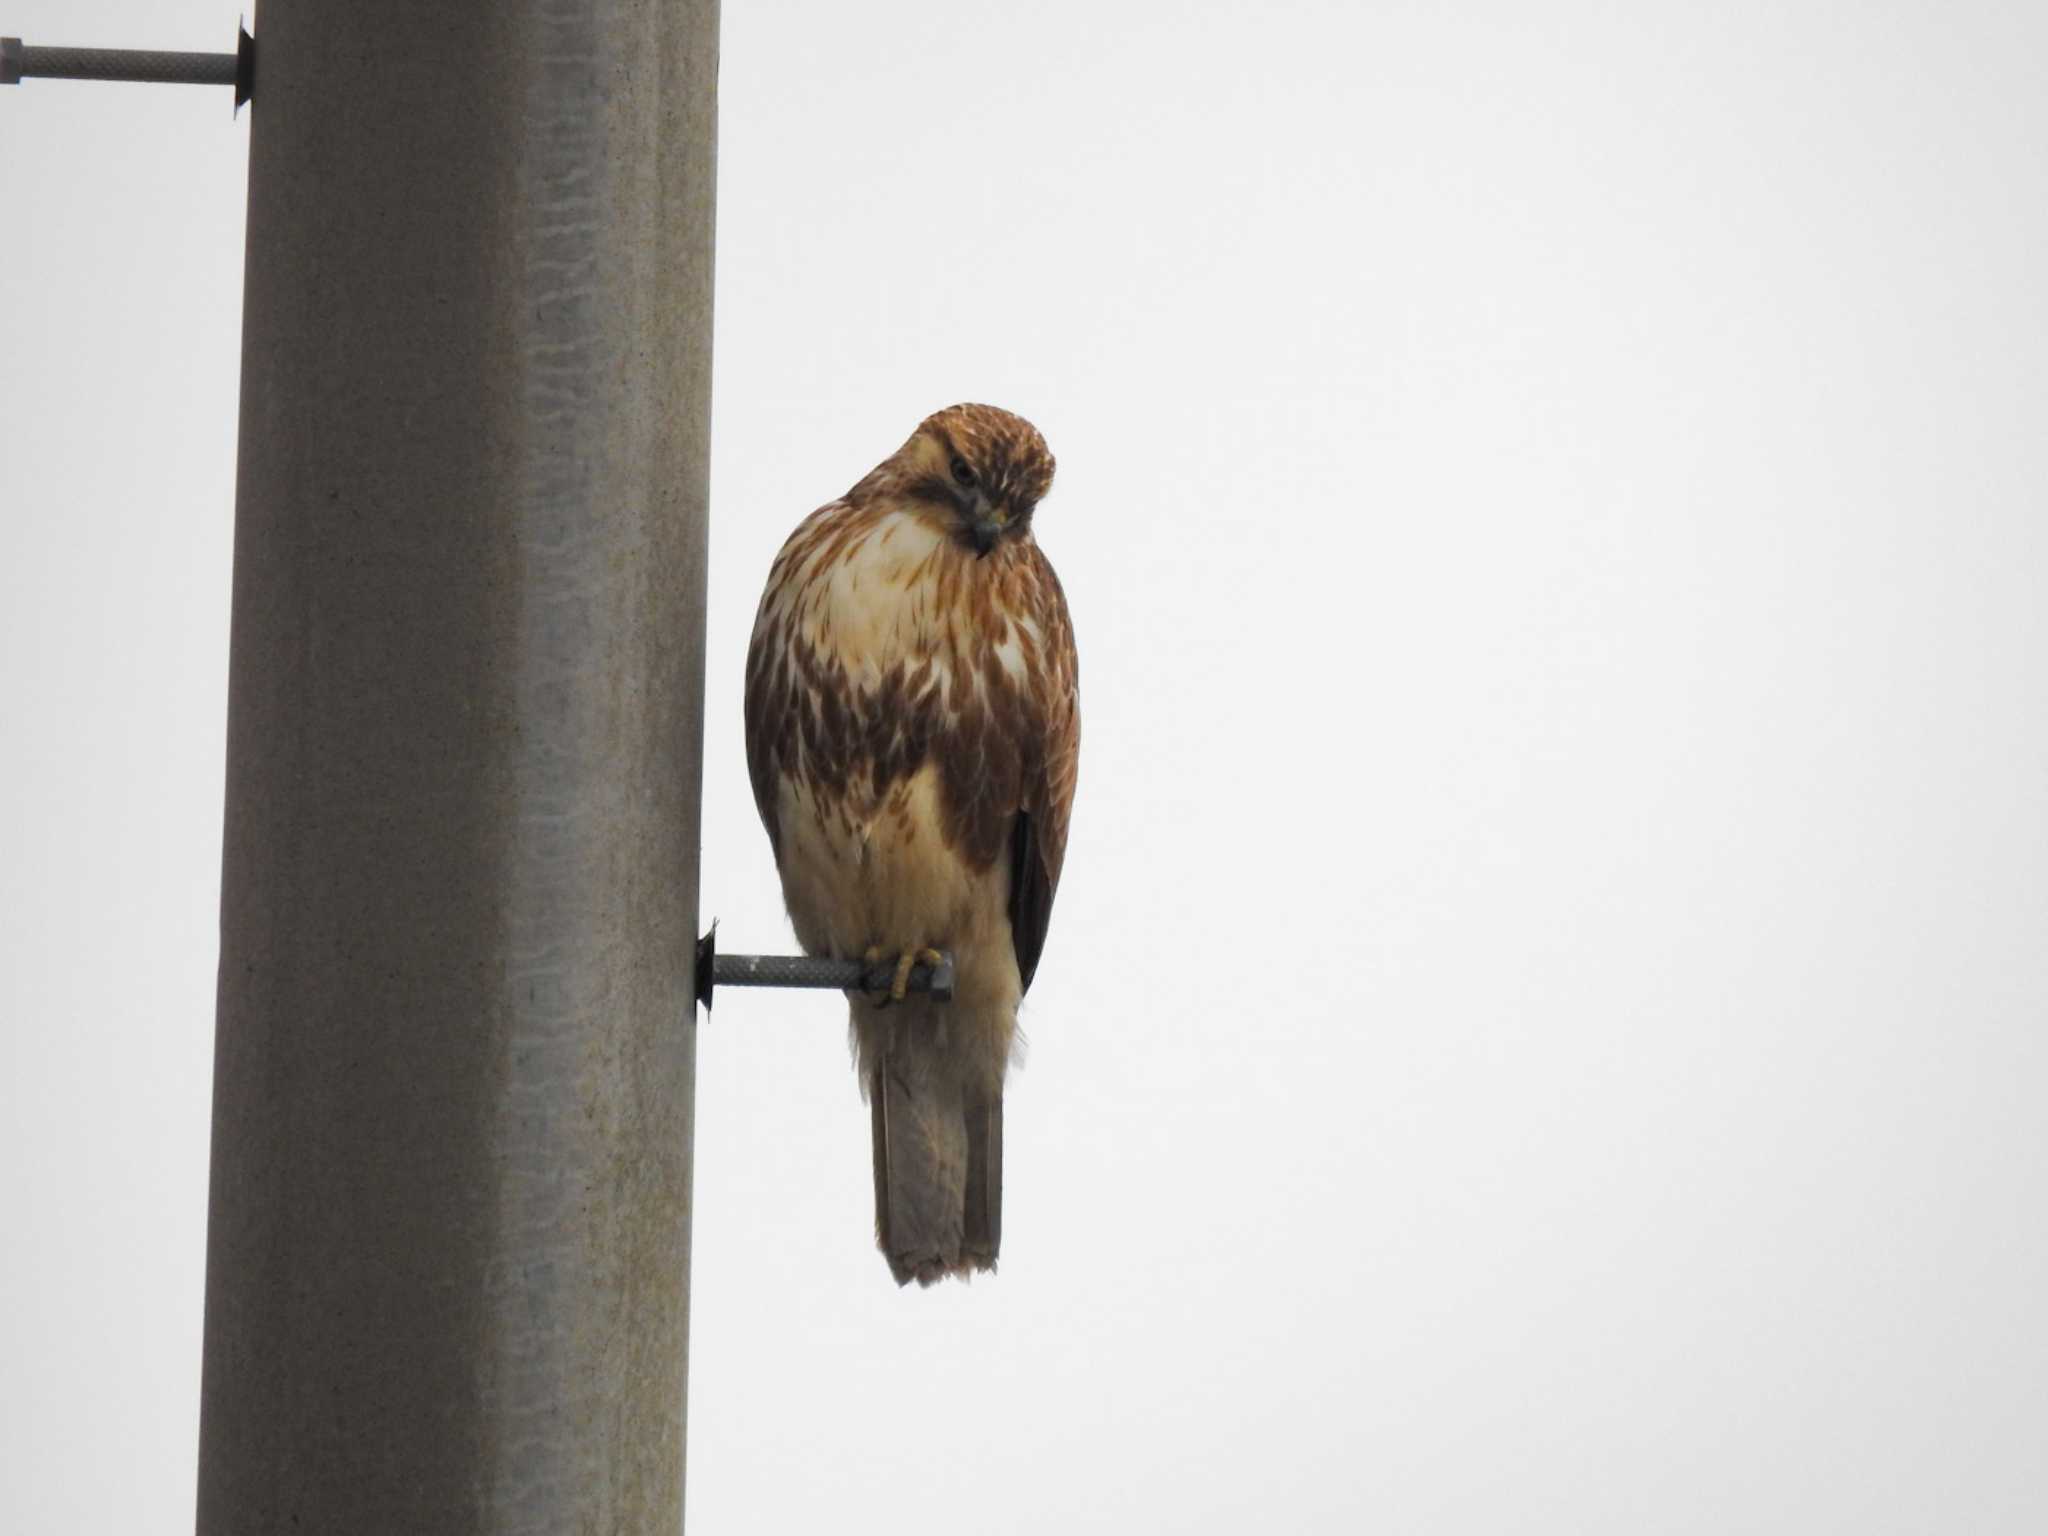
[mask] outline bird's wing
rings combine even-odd
[[[796,767],[800,756],[800,714],[805,705],[803,642],[794,609],[796,596],[820,545],[846,517],[846,504],[842,500],[821,507],[794,530],[774,562],[761,599],[747,655],[744,698],[746,751],[754,799],[774,852],[780,857],[777,783],[782,776]]]
[[[1077,774],[1079,745],[1078,664],[1069,611],[1056,574],[1033,545],[1034,616],[1043,639],[1043,661],[1029,705],[1035,717],[1022,785],[1023,801],[1010,828],[1011,884],[1007,908],[1022,988],[1028,991],[1042,954],[1064,859]]]

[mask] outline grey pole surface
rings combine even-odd
[[[201,1533],[675,1531],[682,1522],[692,1115],[717,28],[716,0],[265,0],[252,133],[198,1515]]]

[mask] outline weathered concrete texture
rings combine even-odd
[[[716,0],[266,0],[252,150],[198,1526],[214,1533],[678,1531],[682,1513],[694,1040],[690,969],[696,918],[717,30]]]

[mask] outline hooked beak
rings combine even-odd
[[[971,539],[979,555],[984,557],[995,547],[1003,528],[1003,520],[998,513],[984,513],[970,524]]]

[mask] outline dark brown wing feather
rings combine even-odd
[[[1027,993],[1042,953],[1049,922],[1054,889],[1038,853],[1033,817],[1027,812],[1021,812],[1014,818],[1011,844],[1012,876],[1008,911],[1022,988]]]
[[[780,840],[776,814],[777,784],[801,759],[806,728],[813,724],[804,707],[805,695],[818,689],[821,661],[804,642],[782,600],[810,552],[847,525],[849,509],[843,501],[822,506],[795,529],[774,560],[757,613],[746,662],[744,701],[745,744],[752,790],[760,816],[779,861]],[[824,702],[833,703],[837,694],[828,694]],[[821,744],[811,743],[815,757]]]
[[[1035,546],[1031,548],[1038,627],[1045,639],[1043,668],[1031,707],[1038,717],[1024,782],[1024,804],[1014,816],[1010,830],[1011,882],[1008,911],[1022,988],[1028,991],[1042,955],[1064,858],[1075,786],[1079,744],[1078,665],[1070,615],[1056,574]]]

